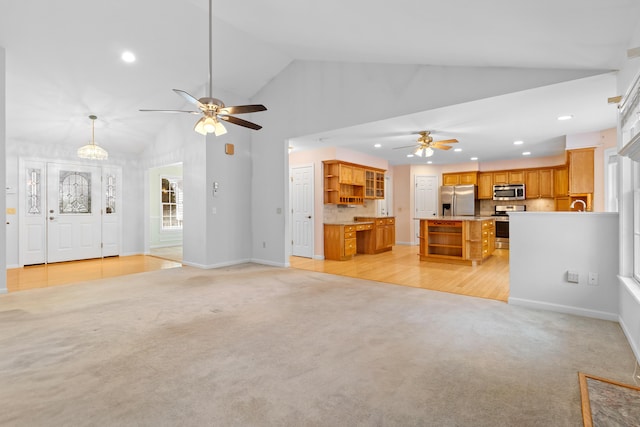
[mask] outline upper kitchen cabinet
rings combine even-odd
[[[540,169],[532,169],[524,171],[525,185],[525,193],[527,199],[544,198],[552,198],[554,194],[553,168],[542,168]]]
[[[477,179],[478,181],[478,199],[482,199],[489,200],[493,198],[493,172],[480,172]]]
[[[567,159],[569,170],[569,194],[589,194],[594,192],[594,148],[583,148],[585,149],[567,150]]]
[[[493,176],[493,185],[504,184],[521,184],[525,183],[524,178],[524,170],[505,170],[503,171],[494,171]]]
[[[469,171],[471,172],[448,173],[443,173],[442,178],[442,185],[448,186],[451,185],[477,185],[478,173],[475,171]]]
[[[365,169],[365,198],[370,199],[384,199],[385,172],[381,170],[373,169]]]
[[[373,199],[380,198],[384,198],[384,171],[367,167],[362,165],[353,164],[336,160],[323,161],[324,179],[324,204],[363,204],[366,198]],[[383,185],[382,190],[378,188],[380,177]]]

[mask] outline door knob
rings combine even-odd
[[[52,216],[49,217],[50,220],[54,220],[56,218]]]
[[[310,215],[306,218],[311,219],[312,217]]]

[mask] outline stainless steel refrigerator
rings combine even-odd
[[[456,186],[442,186],[440,190],[441,216],[473,216],[479,214],[479,202],[477,199],[477,185],[458,185]]]

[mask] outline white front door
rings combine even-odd
[[[437,215],[437,203],[438,193],[437,195],[438,183],[437,176],[429,176],[415,175],[415,197],[414,201],[415,205],[415,218],[426,218]],[[414,243],[419,245],[419,222],[417,219],[414,223],[415,236]]]
[[[292,220],[292,255],[310,258],[313,258],[313,230],[314,226],[313,215],[313,191],[314,187],[313,176],[313,165],[297,167],[291,168]]]
[[[47,259],[48,263],[101,257],[101,212],[102,208],[101,191],[101,169],[95,166],[47,163],[47,208],[46,212],[47,228]]]

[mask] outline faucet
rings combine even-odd
[[[582,204],[582,210],[579,209],[578,212],[585,211],[586,209],[586,204],[583,200],[579,199],[575,199],[571,204],[570,207],[572,210],[577,202],[583,203]]]

